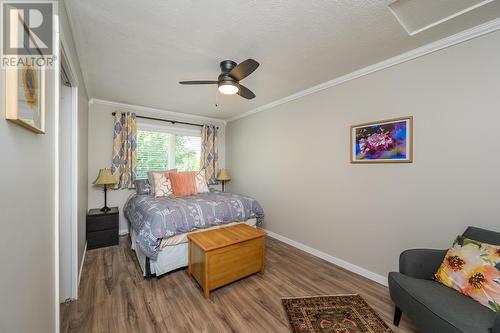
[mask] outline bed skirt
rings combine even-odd
[[[164,246],[158,254],[157,260],[152,260],[142,253],[140,249],[135,247],[135,242],[137,234],[131,227],[130,229],[131,245],[132,250],[134,250],[144,277],[159,276],[180,268],[187,267],[188,265],[188,242],[184,242],[174,245]],[[244,222],[241,222],[255,227],[256,221],[255,219],[251,219]],[[207,230],[214,229],[219,227],[205,229]],[[232,223],[226,226],[234,225]]]

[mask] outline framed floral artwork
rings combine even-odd
[[[385,120],[351,126],[351,144],[350,151],[351,163],[411,163],[413,160],[413,117],[409,116],[405,117]]]

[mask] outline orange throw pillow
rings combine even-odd
[[[181,172],[179,173],[170,173],[169,176],[172,186],[173,192],[175,197],[182,196],[196,195],[197,193],[196,187],[195,172]]]

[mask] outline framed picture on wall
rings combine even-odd
[[[411,163],[413,160],[413,117],[409,116],[405,117],[378,121],[351,126],[351,140],[350,153],[351,163]]]
[[[45,107],[46,101],[45,78],[45,68],[34,63],[35,57],[43,56],[40,49],[37,46],[33,52],[23,47],[22,60],[16,68],[10,68],[5,70],[6,76],[5,86],[6,98],[6,111],[5,115],[6,119],[22,126],[36,133],[45,134]],[[18,36],[25,31],[20,30],[26,28],[22,25],[13,25],[12,29],[19,29],[12,36]],[[30,32],[28,36],[30,43],[37,44]]]
[[[36,133],[45,134],[45,72],[43,68],[35,67],[30,64],[26,64],[18,69],[6,69],[6,119],[16,123]]]

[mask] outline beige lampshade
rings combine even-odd
[[[111,172],[109,169],[105,168],[106,169],[100,169],[97,179],[92,183],[95,185],[112,185],[116,184],[116,181]]]
[[[217,180],[224,181],[232,180],[227,170],[225,169],[221,169],[219,172],[218,177],[217,175]]]

